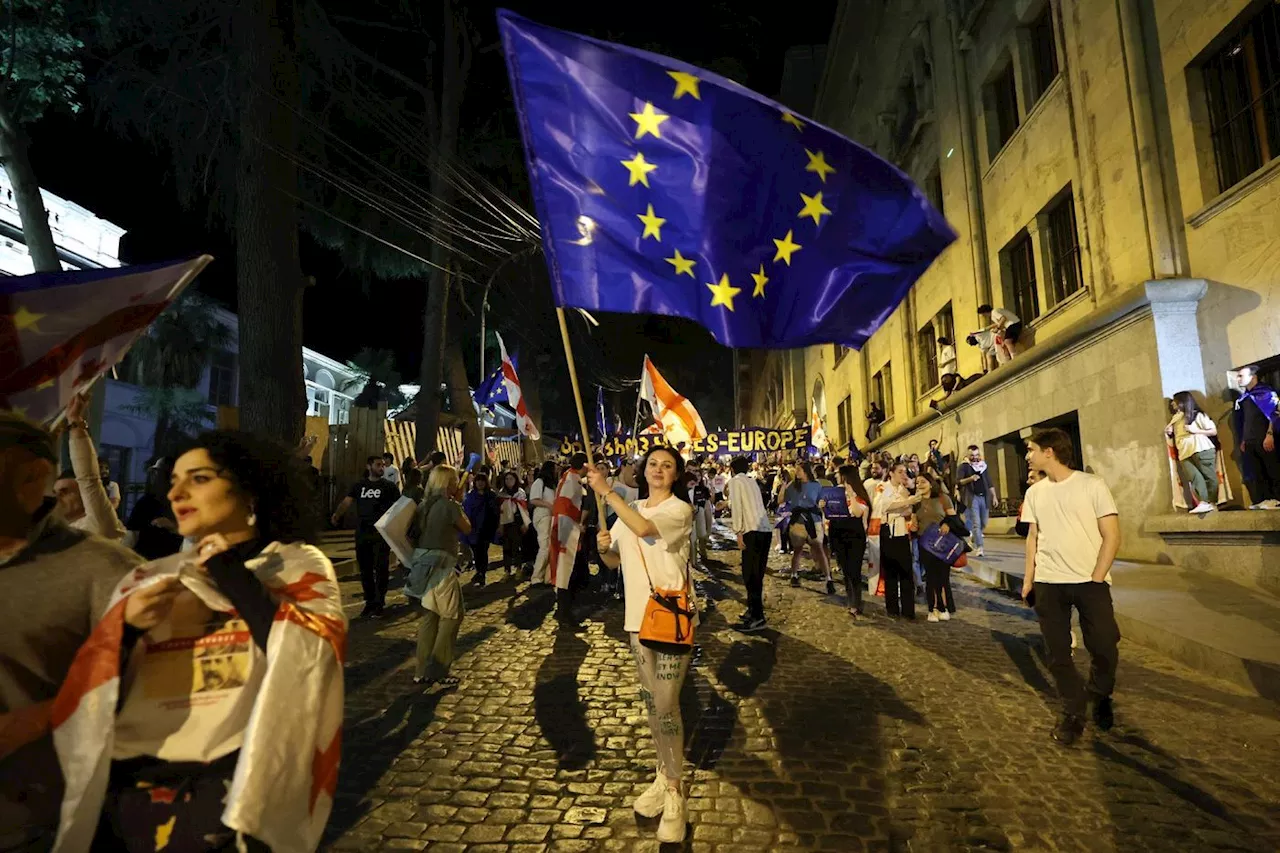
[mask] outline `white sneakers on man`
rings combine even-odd
[[[635,812],[643,817],[650,818],[656,817],[663,813],[666,800],[666,792],[668,788],[668,778],[659,770],[653,783],[641,794],[636,799],[633,807]]]
[[[657,840],[661,843],[681,843],[685,838],[687,827],[684,797],[679,789],[668,787],[665,792],[664,803],[661,820],[656,835]]]
[[[1201,514],[1210,512],[1215,510],[1216,507],[1204,501],[1200,501],[1195,507],[1190,510],[1191,513],[1196,514]]]
[[[935,623],[939,622],[939,612],[936,610],[931,610],[927,617],[927,621],[931,623]]]

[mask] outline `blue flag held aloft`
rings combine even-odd
[[[860,347],[897,307],[917,279],[956,236],[907,175],[858,144],[720,76],[662,56],[539,25],[503,9],[499,21],[557,306],[592,310],[680,316],[699,322],[722,344],[735,347],[786,348],[828,343]]]
[[[476,387],[473,392],[473,398],[476,404],[483,408],[487,408],[497,404],[509,404],[509,399],[507,389],[504,381],[502,364],[499,364],[497,368]],[[512,354],[511,359],[514,367],[518,367],[517,358]]]

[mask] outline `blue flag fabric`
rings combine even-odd
[[[920,276],[956,235],[905,174],[860,145],[722,77],[666,57],[543,26],[502,9],[499,19],[556,304],[593,310],[681,316],[703,324],[720,343],[733,347],[786,348],[828,343],[860,347],[891,314]]]
[[[502,367],[500,363],[495,371],[487,377],[473,390],[473,398],[477,405],[483,408],[487,408],[496,404],[509,404],[509,399],[502,371]],[[511,354],[512,366],[518,370],[517,356]]]

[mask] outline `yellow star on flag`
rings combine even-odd
[[[711,291],[713,295],[711,307],[722,306],[727,307],[732,313],[733,309],[733,298],[741,292],[741,288],[731,286],[726,272],[716,284],[707,283],[706,285]]]
[[[683,257],[677,248],[673,257],[664,259],[674,266],[676,275],[686,274],[694,278],[693,268],[696,260]]]
[[[12,317],[15,329],[19,331],[27,330],[38,333],[37,323],[47,315],[32,312],[23,304]]]
[[[637,152],[634,159],[619,161],[630,171],[629,186],[633,186],[637,183],[641,183],[646,187],[650,186],[647,179],[648,173],[658,169],[657,165],[646,161],[642,153]]]
[[[677,71],[667,71],[668,75],[672,77],[676,82],[676,86],[673,98],[678,99],[685,94],[690,94],[696,99],[700,100],[700,94],[698,88],[699,78],[689,73]]]
[[[836,170],[831,165],[826,162],[824,153],[820,151],[815,152],[804,149],[809,161],[804,171],[816,172],[819,176],[821,181],[824,183],[828,174],[833,174]]]
[[[652,103],[646,102],[641,112],[628,114],[637,124],[635,138],[640,140],[646,133],[651,134],[658,138],[661,138],[659,130],[661,123],[667,120],[669,116],[655,111]]]
[[[668,220],[656,216],[652,204],[648,204],[646,214],[638,214],[637,216],[644,224],[644,230],[642,235],[642,239],[652,236],[656,240],[660,242],[660,227]]]
[[[799,218],[810,217],[814,220],[815,224],[820,225],[820,217],[823,215],[830,215],[832,211],[823,204],[822,193],[818,192],[813,196],[809,196],[805,194],[801,193],[801,197],[804,202],[804,206],[798,215]]]
[[[782,259],[789,267],[791,264],[791,255],[802,248],[799,244],[793,242],[793,234],[792,229],[788,231],[783,239],[773,239],[778,250],[773,260],[776,262]]]
[[[37,386],[34,390],[39,391],[46,390],[55,386],[55,379],[49,379]]]
[[[765,286],[769,280],[765,274],[763,264],[761,264],[758,272],[750,274],[755,283],[755,287],[752,296],[754,298],[759,297],[763,298],[765,295]]]
[[[793,125],[797,130],[803,130],[803,125],[800,119],[791,112],[783,112],[781,117],[783,122]]]

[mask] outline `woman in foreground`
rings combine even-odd
[[[310,851],[318,846],[336,787],[343,706],[343,659],[347,625],[332,564],[314,544],[318,532],[304,468],[289,449],[269,439],[232,431],[202,434],[175,462],[168,494],[180,534],[196,544],[193,549],[144,564],[120,581],[106,612],[77,657],[54,706],[55,741],[67,783],[56,851],[194,852],[231,850]]]
[[[604,473],[594,468],[588,469],[590,487],[603,498],[618,517],[611,530],[598,533],[598,551],[609,568],[622,568],[625,593],[624,629],[628,632],[657,756],[657,773],[654,782],[635,800],[634,811],[645,817],[661,816],[656,839],[664,843],[682,843],[686,832],[686,811],[682,781],[684,734],[678,698],[691,660],[688,650],[656,649],[643,644],[638,637],[652,589],[689,589],[692,606],[692,587],[688,577],[694,508],[686,500],[687,488],[675,488],[683,476],[684,460],[671,449],[656,446],[642,458],[638,500],[629,504],[613,489]]]

